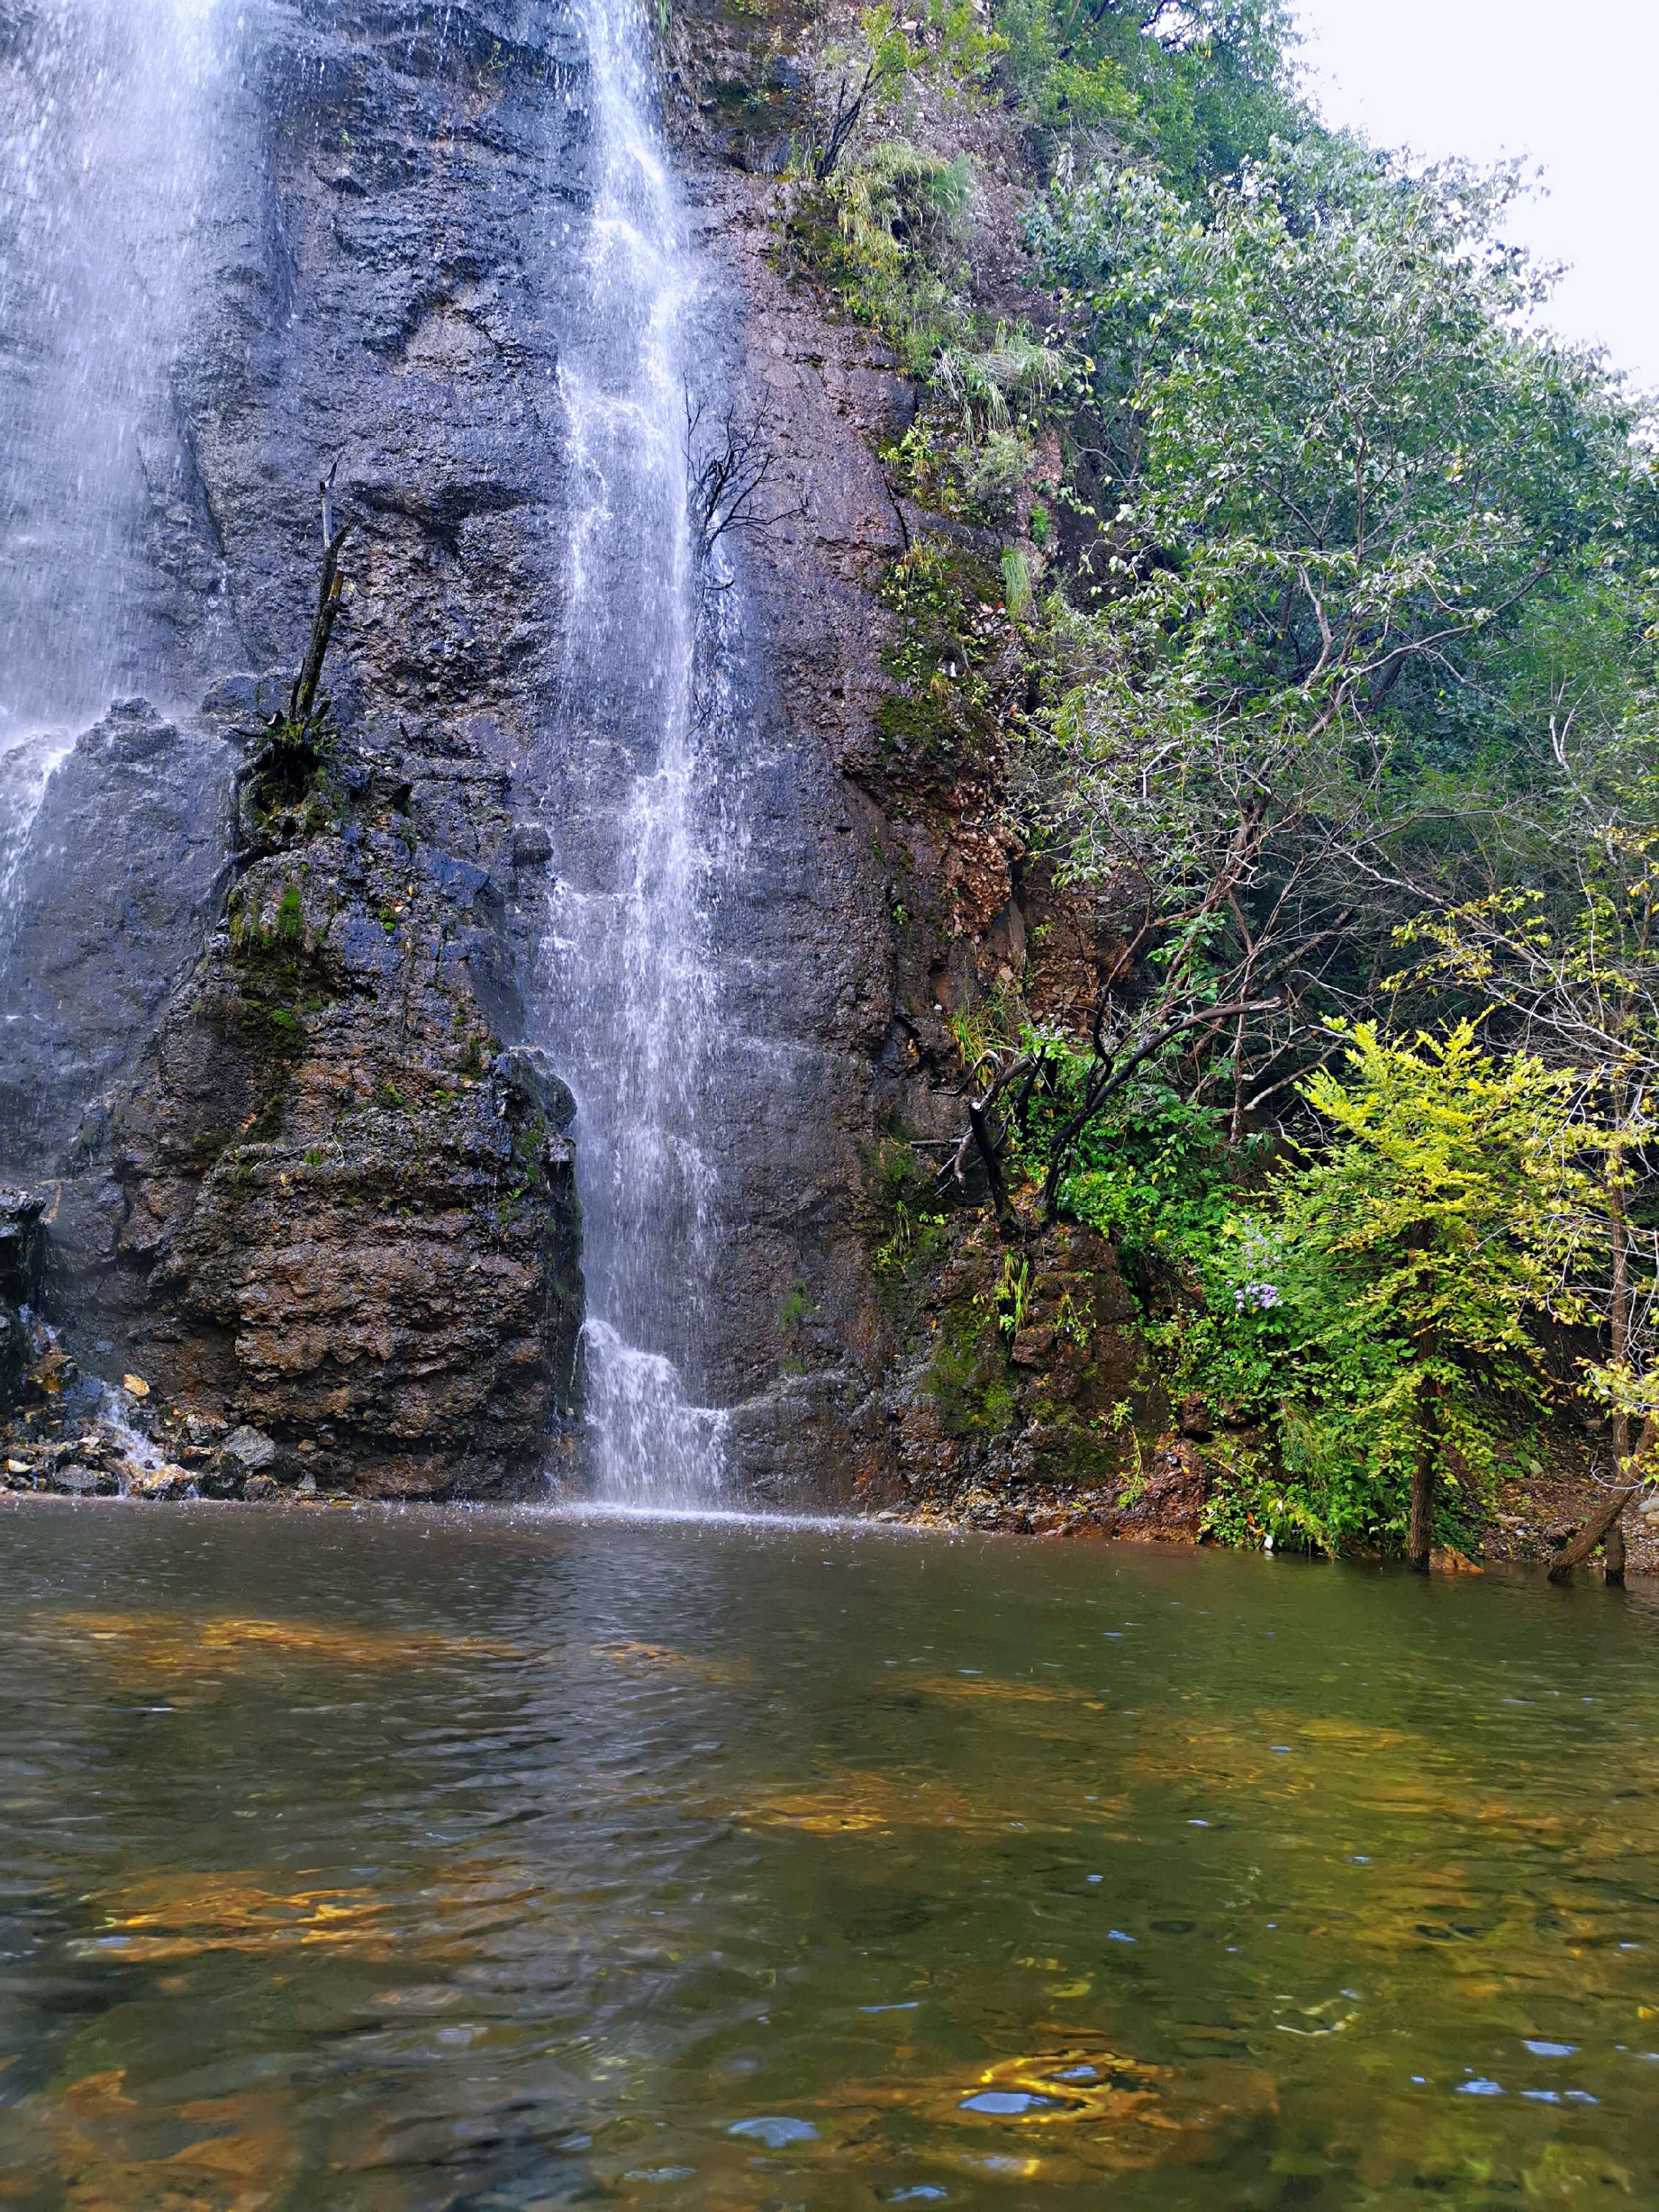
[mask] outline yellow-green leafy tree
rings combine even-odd
[[[1551,1390],[1534,1328],[1541,1315],[1563,1311],[1562,1271],[1590,1191],[1568,1139],[1571,1080],[1525,1054],[1494,1060],[1467,1022],[1444,1037],[1390,1041],[1366,1024],[1354,1029],[1341,1066],[1316,1072],[1304,1091],[1329,1140],[1322,1152],[1277,1176],[1268,1211],[1242,1219],[1225,1285],[1232,1313],[1219,1316],[1237,1373],[1273,1400],[1291,1458],[1322,1469],[1325,1522],[1401,1534],[1411,1565],[1427,1567],[1439,1506],[1466,1484],[1481,1485],[1502,1467],[1502,1438],[1546,1407]]]

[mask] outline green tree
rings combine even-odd
[[[1576,1238],[1571,1299],[1601,1322],[1607,1358],[1589,1371],[1589,1388],[1610,1407],[1613,1486],[1605,1516],[1592,1516],[1588,1541],[1569,1552],[1567,1568],[1604,1540],[1609,1580],[1623,1578],[1622,1510],[1637,1495],[1651,1460],[1659,1404],[1659,1231],[1656,1231],[1653,1097],[1659,1079],[1659,831],[1656,831],[1651,740],[1602,741],[1585,763],[1571,746],[1570,718],[1564,716],[1557,746],[1563,786],[1516,842],[1523,850],[1538,842],[1540,880],[1435,909],[1409,922],[1399,937],[1418,957],[1410,975],[1484,1000],[1494,1018],[1570,1079],[1574,1142],[1595,1171]]]
[[[1547,288],[1498,236],[1509,187],[1455,167],[1416,177],[1349,145],[1286,147],[1212,197],[1204,222],[1145,178],[1102,169],[1085,185],[1054,193],[1034,232],[1047,264],[1086,313],[1100,398],[1110,419],[1100,582],[1115,604],[1128,585],[1155,594],[1170,647],[1148,678],[1161,690],[1385,744],[1408,731],[1447,734],[1460,711],[1477,711],[1492,637],[1515,638],[1521,609],[1622,548],[1650,503],[1650,469],[1635,439],[1640,418],[1595,360],[1517,329]]]
[[[997,0],[996,21],[1008,44],[1007,72],[1025,119],[1050,161],[1128,156],[1153,168],[1179,189],[1194,194],[1267,151],[1273,136],[1308,127],[1291,87],[1287,57],[1291,41],[1285,9],[1277,0]]]
[[[1231,1297],[1235,1363],[1278,1399],[1278,1420],[1291,1462],[1336,1468],[1378,1527],[1403,1528],[1407,1560],[1426,1569],[1440,1500],[1496,1470],[1500,1420],[1539,1413],[1550,1394],[1532,1326],[1547,1310],[1560,1310],[1559,1265],[1570,1216],[1586,1194],[1565,1139],[1570,1084],[1525,1054],[1498,1061],[1481,1050],[1473,1025],[1462,1024],[1443,1040],[1389,1041],[1366,1024],[1353,1030],[1342,1071],[1319,1070],[1306,1085],[1308,1101],[1328,1135],[1327,1149],[1276,1176],[1267,1211],[1240,1221],[1218,1289]]]
[[[1200,1030],[1202,1097],[1230,1083],[1233,1134],[1319,1057],[1327,1021],[1375,1010],[1393,930],[1480,878],[1481,839],[1547,773],[1560,713],[1563,639],[1575,633],[1609,701],[1644,646],[1638,576],[1654,544],[1654,495],[1639,413],[1595,362],[1521,330],[1542,285],[1498,236],[1508,187],[1455,167],[1417,176],[1349,143],[1310,139],[1213,190],[1202,216],[1151,176],[1102,167],[1085,184],[1056,186],[1033,223],[1033,240],[1084,326],[1098,429],[1074,489],[1091,515],[1072,578],[1046,605],[1048,700],[1028,757],[1027,828],[1070,881],[1136,897],[1129,933],[1140,996],[1163,1025],[1206,1002],[1253,1001],[1260,1011]]]

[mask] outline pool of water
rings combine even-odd
[[[733,1524],[29,1504],[0,1513],[0,2205],[94,2212],[440,2212],[440,2208],[1010,2206],[1522,2208],[1655,2201],[1659,2150],[1659,1621],[1647,1597],[1489,1577],[1458,1583],[1234,1557]]]

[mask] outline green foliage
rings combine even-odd
[[[1016,1409],[1016,1392],[1006,1363],[1000,1316],[985,1316],[975,1312],[950,1316],[939,1330],[938,1341],[922,1386],[935,1401],[941,1428],[947,1436],[963,1437],[1002,1431],[1011,1425]]]
[[[1133,1277],[1145,1287],[1188,1273],[1198,1256],[1210,1249],[1231,1215],[1238,1181],[1249,1157],[1230,1154],[1215,1111],[1191,1103],[1155,1068],[1087,1126],[1072,1153],[1060,1187],[1063,1212],[1110,1238]],[[1060,1041],[1048,1040],[1044,1083],[1035,1095],[1018,1152],[1020,1165],[1031,1180],[1041,1180],[1049,1164],[1054,1132],[1072,1113],[1088,1078],[1090,1058]]]
[[[1204,1310],[1182,1324],[1187,1376],[1213,1398],[1252,1410],[1273,1434],[1275,1464],[1243,1470],[1253,1514],[1275,1498],[1268,1533],[1303,1532],[1329,1549],[1401,1536],[1413,1471],[1429,1451],[1443,1514],[1453,1520],[1474,1507],[1551,1395],[1534,1330],[1546,1310],[1562,1311],[1561,1264],[1583,1181],[1565,1141],[1571,1085],[1525,1054],[1494,1060],[1466,1023],[1443,1038],[1390,1043],[1365,1024],[1354,1030],[1344,1075],[1322,1070],[1306,1087],[1328,1139],[1323,1151],[1281,1167],[1261,1204],[1231,1214],[1205,1269]]]
[[[1007,43],[1007,73],[1036,141],[1050,162],[1124,156],[1155,168],[1178,189],[1193,195],[1264,154],[1273,138],[1305,130],[1308,121],[1291,90],[1285,13],[1275,0],[1194,0],[1178,8],[1136,0],[997,0],[996,21]]]
[[[975,191],[972,167],[965,155],[949,160],[898,137],[878,144],[823,183],[817,200],[806,198],[794,234],[857,319],[882,329],[914,374],[925,374],[941,349],[968,326],[959,295],[964,283],[968,222]]]
[[[861,11],[855,37],[848,43],[832,46],[823,54],[817,74],[814,131],[802,155],[806,170],[821,184],[834,177],[852,149],[884,125],[890,135],[915,80],[929,77],[949,100],[968,97],[981,81],[1005,43],[999,33],[984,29],[975,0],[927,0],[904,21],[889,0]]]
[[[1018,549],[1011,547],[1005,551],[1000,566],[1005,602],[1009,615],[1018,620],[1028,615],[1031,608],[1032,591],[1030,578],[1024,557]]]
[[[886,580],[895,691],[878,714],[885,760],[924,793],[944,773],[1008,778],[1010,815],[1030,864],[1088,906],[1110,951],[1091,1035],[1054,1035],[1010,992],[959,1016],[957,1042],[1006,1181],[997,1214],[1012,1256],[980,1328],[955,1328],[935,1349],[934,1388],[957,1434],[997,1424],[1036,1199],[1115,1242],[1173,1381],[1222,1408],[1212,1528],[1231,1540],[1347,1547],[1400,1539],[1413,1475],[1431,1462],[1442,1535],[1457,1536],[1549,1403],[1536,1338],[1542,1316],[1605,1333],[1589,1378],[1624,1424],[1659,1409],[1659,1342],[1649,1325],[1659,1178],[1645,1103],[1659,1082],[1658,512],[1651,420],[1603,362],[1540,333],[1546,283],[1503,236],[1516,180],[1454,164],[1418,168],[1324,129],[1296,94],[1287,12],[1274,0],[993,0],[996,52],[964,3],[907,16],[874,9],[828,76],[814,185],[797,189],[797,244],[927,387],[915,422],[886,458],[903,491],[951,519],[951,535],[921,539]],[[959,68],[970,90],[995,65],[1043,176],[1026,232],[1053,316],[996,324],[975,303],[973,172],[928,148],[917,74]],[[896,1186],[871,1209],[878,1273],[907,1297],[944,1226],[929,1191]]]
[[[954,770],[963,759],[979,763],[997,742],[997,721],[990,688],[981,671],[1004,632],[1002,579],[958,545],[942,539],[920,539],[890,571],[882,586],[883,601],[896,618],[884,659],[887,672],[902,688],[882,701],[876,717],[885,757],[908,763],[915,783]]]
[[[317,795],[335,750],[336,733],[325,705],[323,711],[301,720],[287,714],[274,718],[266,728],[258,757],[258,765],[249,783],[246,799],[256,820],[264,820],[285,809],[299,806]]]
[[[1631,760],[1629,724],[1651,694],[1650,568],[1659,547],[1651,459],[1639,411],[1599,363],[1522,328],[1543,288],[1499,234],[1510,184],[1452,167],[1416,174],[1351,143],[1312,135],[1276,146],[1194,202],[1149,172],[1101,167],[1085,180],[1062,176],[1032,217],[1032,243],[1070,302],[1091,359],[1086,461],[1070,484],[1073,571],[1042,604],[1047,705],[1033,720],[1023,828],[1071,883],[1133,893],[1146,1032],[1228,1003],[1245,1011],[1186,1032],[1186,1083],[1199,1101],[1229,1101],[1235,1138],[1314,1064],[1326,1021],[1376,1009],[1395,931],[1547,871],[1567,796],[1596,776],[1589,743]],[[1566,731],[1582,733],[1570,769],[1561,749]]]
[[[958,345],[944,352],[932,367],[932,387],[941,409],[957,416],[961,428],[970,435],[1034,428],[1063,396],[1078,390],[1079,365],[1066,349],[1033,337],[1028,330],[1001,324],[988,345]]]
[[[1030,1260],[1011,1252],[1005,1255],[1002,1271],[994,1299],[999,1328],[1010,1344],[1025,1325],[1034,1285]]]
[[[891,568],[882,584],[882,601],[897,618],[896,636],[886,654],[887,671],[902,684],[944,696],[940,687],[956,687],[972,698],[982,697],[982,687],[975,689],[975,676],[995,641],[994,616],[1000,601],[1000,579],[959,546],[944,538],[920,539]]]
[[[878,1291],[890,1318],[902,1327],[915,1322],[915,1291],[948,1241],[947,1220],[935,1196],[933,1176],[911,1145],[898,1135],[881,1139],[862,1154],[865,1235]]]
[[[1113,418],[1106,482],[1120,576],[1138,586],[1168,643],[1140,672],[1142,682],[1183,708],[1237,702],[1254,715],[1448,743],[1483,706],[1494,654],[1518,635],[1529,599],[1571,592],[1625,544],[1649,484],[1632,411],[1594,362],[1516,328],[1541,292],[1537,278],[1495,239],[1506,190],[1455,169],[1416,178],[1352,149],[1285,148],[1212,197],[1204,222],[1148,178],[1107,171],[1051,195],[1033,228],[1047,264],[1087,314],[1099,398]]]

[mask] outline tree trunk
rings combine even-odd
[[[1621,1367],[1627,1364],[1630,1332],[1629,1258],[1621,1176],[1622,1156],[1615,1157],[1607,1184],[1609,1224],[1612,1237],[1612,1296],[1610,1318],[1611,1349],[1614,1364]],[[1609,1586],[1625,1586],[1626,1548],[1621,1509],[1606,1535],[1604,1551],[1605,1577]],[[1632,1449],[1629,1414],[1620,1407],[1613,1415],[1611,1426],[1617,1476],[1624,1477]],[[1624,1094],[1621,1084],[1615,1096],[1620,1128],[1624,1121]]]
[[[325,544],[319,580],[317,605],[305,660],[290,697],[289,720],[297,726],[307,726],[313,712],[325,658],[340,611],[343,582],[339,574],[339,555],[354,526],[349,521],[334,532]]]
[[[1626,1543],[1622,1517],[1615,1519],[1604,1540],[1603,1553],[1606,1583],[1610,1587],[1623,1588],[1626,1577]]]
[[[1419,1449],[1413,1475],[1409,1531],[1407,1552],[1407,1564],[1413,1571],[1428,1574],[1432,1547],[1434,1492],[1439,1458],[1439,1428],[1437,1385],[1431,1381],[1425,1384],[1419,1403]]]
[[[1548,1576],[1553,1583],[1563,1582],[1605,1541],[1605,1572],[1609,1585],[1623,1586],[1626,1569],[1626,1545],[1621,1520],[1627,1506],[1640,1492],[1643,1483],[1620,1480],[1619,1486],[1552,1563]],[[1620,1159],[1612,1163],[1607,1185],[1612,1247],[1612,1297],[1610,1310],[1610,1346],[1615,1365],[1626,1364],[1629,1346],[1630,1288]],[[1614,1412],[1611,1425],[1616,1479],[1626,1477],[1650,1453],[1656,1439],[1653,1422],[1645,1422],[1632,1459],[1629,1416],[1621,1407]]]
[[[1639,1483],[1620,1487],[1610,1494],[1606,1505],[1596,1511],[1556,1559],[1548,1571],[1551,1582],[1564,1581],[1576,1567],[1584,1563],[1621,1519],[1627,1504],[1638,1496],[1642,1486]],[[1619,1540],[1621,1577],[1623,1538],[1621,1530]]]
[[[985,1172],[999,1234],[1006,1243],[1012,1240],[1016,1234],[1018,1226],[1001,1164],[999,1145],[987,1114],[970,1100],[967,1109],[972,1138]]]
[[[1622,1581],[1624,1561],[1623,1515],[1629,1504],[1639,1495],[1644,1486],[1639,1473],[1650,1462],[1659,1441],[1659,1425],[1650,1417],[1644,1420],[1632,1454],[1620,1463],[1620,1474],[1636,1474],[1639,1479],[1620,1484],[1558,1556],[1548,1571],[1551,1582],[1564,1581],[1576,1567],[1588,1560],[1598,1545],[1616,1530],[1609,1556],[1610,1571],[1616,1560],[1619,1579]]]

